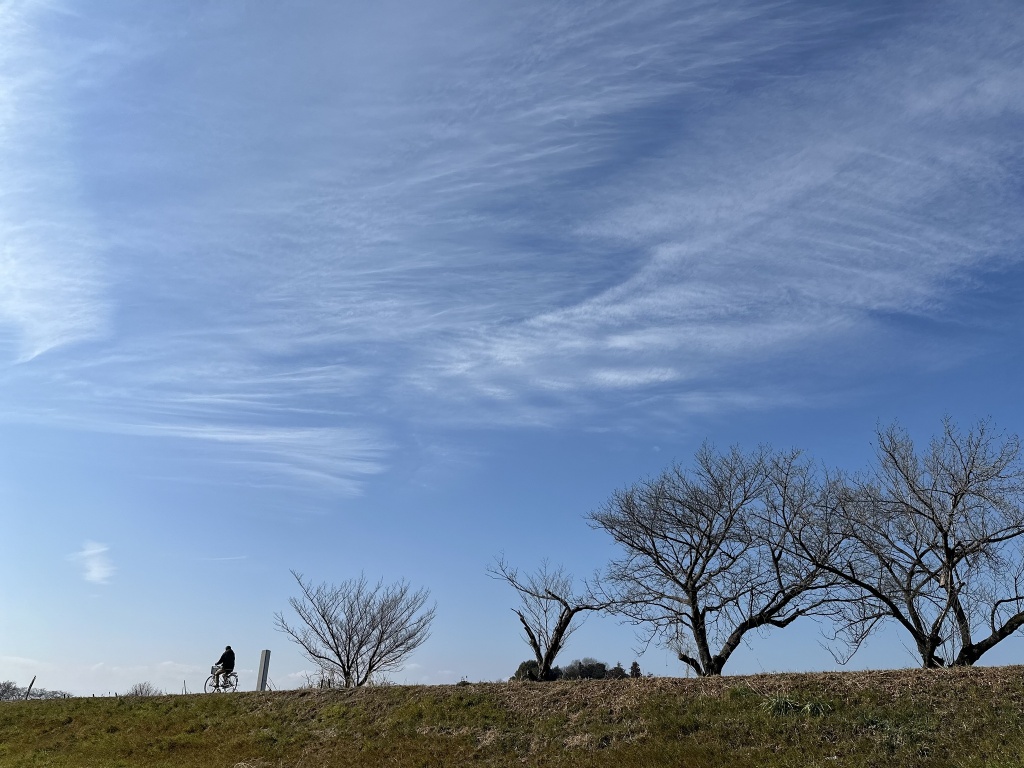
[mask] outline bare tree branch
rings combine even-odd
[[[876,464],[868,474],[851,478],[837,477],[829,504],[818,507],[794,538],[799,555],[842,580],[849,599],[843,603],[837,636],[845,639],[852,655],[868,635],[885,620],[896,621],[913,639],[923,666],[969,665],[1024,624],[1024,475],[1019,438],[996,433],[984,420],[964,434],[947,417],[941,434],[932,440],[926,451],[918,451],[908,434],[895,423],[877,432]]]
[[[826,614],[830,609],[827,574],[793,555],[789,540],[793,526],[816,499],[817,485],[813,467],[796,452],[774,454],[765,447],[746,454],[735,448],[722,454],[706,443],[696,454],[694,467],[688,471],[677,464],[657,478],[646,480],[618,492],[604,506],[589,516],[592,525],[609,533],[622,550],[622,556],[612,561],[594,586],[595,593],[614,606],[615,611],[646,631],[645,644],[658,638],[699,675],[719,675],[730,656],[751,631],[787,626],[801,616]]]
[[[575,593],[572,575],[565,572],[561,566],[554,568],[544,559],[536,571],[522,576],[500,556],[492,567],[488,567],[488,575],[508,583],[519,594],[520,606],[513,609],[524,629],[526,641],[535,655],[539,680],[546,680],[551,677],[555,659],[571,635],[581,625],[585,612],[604,610],[609,604]]]

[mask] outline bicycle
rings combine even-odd
[[[221,671],[219,666],[215,665],[211,669],[211,673],[205,682],[204,689],[205,693],[230,692],[235,692],[238,685],[238,675],[233,671],[220,674],[220,684],[217,683],[217,673]]]

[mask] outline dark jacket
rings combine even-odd
[[[235,663],[235,655],[233,651],[229,649],[224,651],[224,652],[216,663],[222,667],[224,671],[229,671],[233,670]]]

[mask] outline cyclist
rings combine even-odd
[[[235,655],[230,645],[228,645],[216,664],[219,669],[215,674],[215,685],[219,686],[221,675],[225,676],[232,672],[235,664]]]

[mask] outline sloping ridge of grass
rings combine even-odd
[[[183,766],[207,768],[256,768],[322,766],[459,766],[463,765],[630,766],[1016,766],[1024,764],[1024,667],[762,675],[700,680],[657,678],[635,680],[540,683],[489,683],[449,686],[383,686],[353,690],[316,690],[129,698],[80,698],[0,704],[0,766]]]

